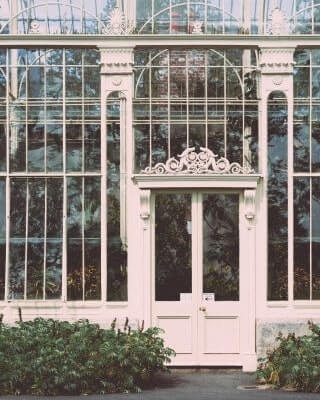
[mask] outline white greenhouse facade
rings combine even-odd
[[[177,352],[172,364],[183,366],[238,366],[248,371],[256,370],[258,357],[273,345],[278,331],[305,333],[308,320],[320,322],[320,0],[0,0],[0,313],[8,324],[17,320],[19,306],[25,319],[40,317],[74,320],[86,318],[107,327],[115,317],[120,326],[128,316],[131,325],[158,326],[164,329],[166,343]]]

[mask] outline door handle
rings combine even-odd
[[[206,312],[206,307],[199,307],[199,311]]]

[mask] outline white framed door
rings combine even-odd
[[[173,365],[242,365],[242,339],[248,335],[255,335],[254,331],[249,333],[244,314],[247,308],[247,298],[245,288],[244,236],[242,227],[243,215],[243,192],[235,190],[213,190],[199,191],[156,191],[152,193],[153,236],[152,257],[153,261],[152,276],[152,324],[165,330],[165,343],[176,351],[177,355],[173,360]]]

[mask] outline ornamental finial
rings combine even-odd
[[[133,32],[134,28],[134,24],[126,18],[126,15],[121,11],[119,7],[115,7],[112,11],[108,19],[108,23],[104,30],[104,33],[108,35],[127,35]]]
[[[273,35],[287,35],[291,33],[290,25],[285,14],[280,8],[276,6],[272,9],[271,14],[271,23],[269,29],[269,33]]]

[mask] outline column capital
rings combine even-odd
[[[293,74],[294,58],[295,46],[289,46],[285,47],[260,47],[260,64],[261,74]]]
[[[133,73],[134,57],[134,47],[109,47],[101,46],[99,48],[101,55],[101,74],[108,75],[127,75]]]

